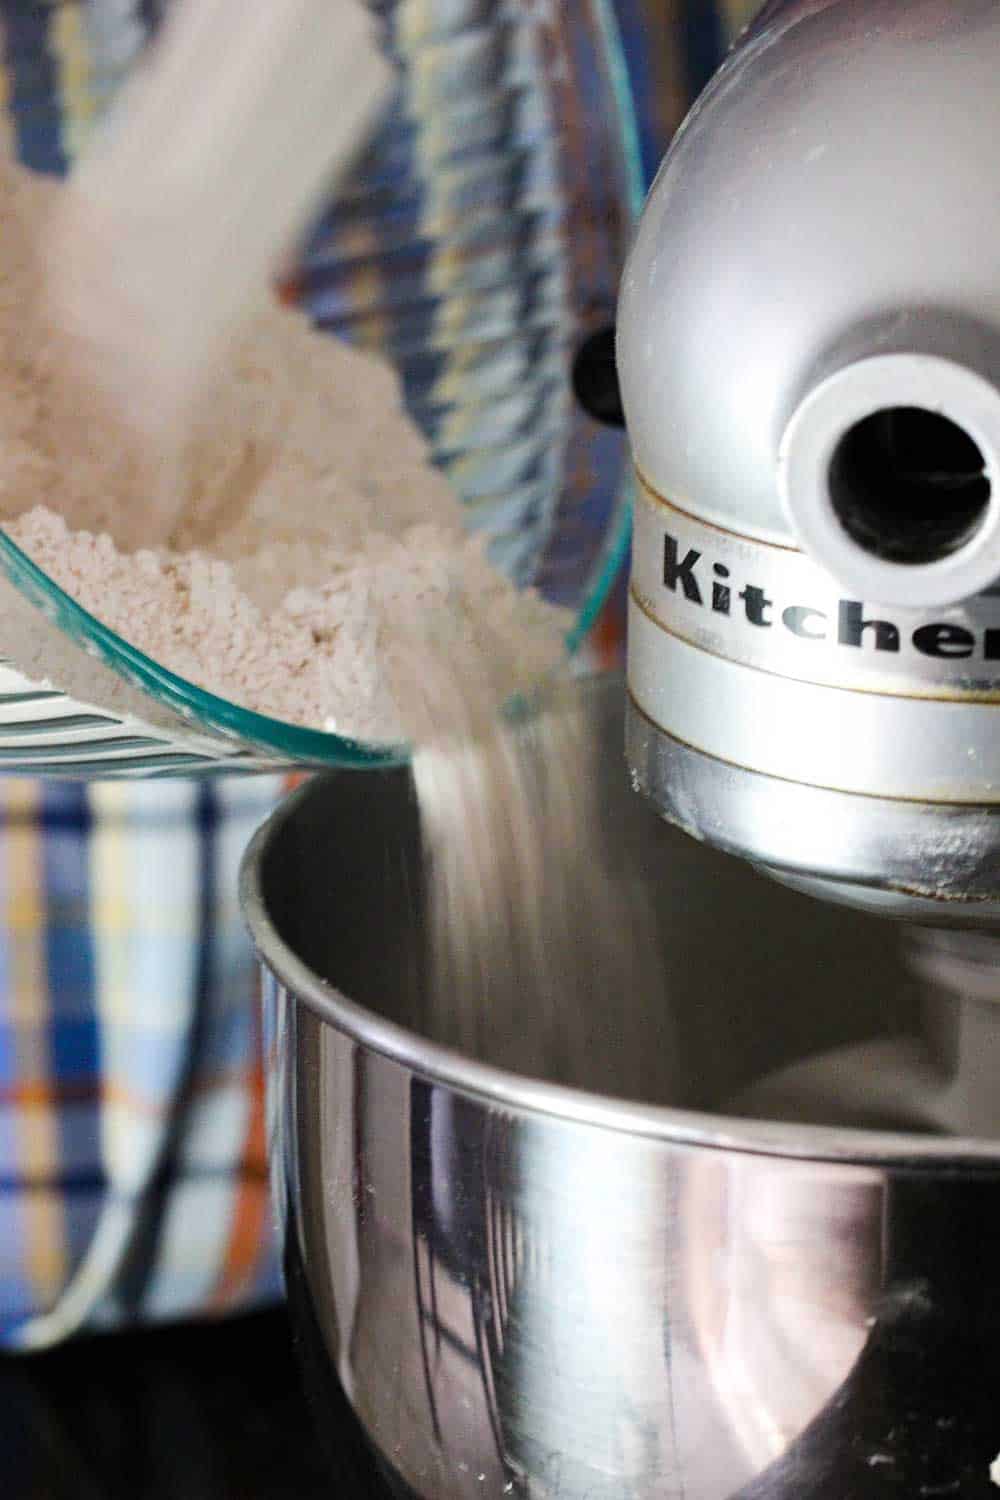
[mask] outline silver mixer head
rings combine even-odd
[[[988,0],[789,0],[766,7],[680,131],[652,189],[623,281],[618,323],[618,375],[638,473],[630,623],[630,761],[636,783],[671,821],[822,895],[912,918],[979,925],[1000,919],[1000,286],[997,142],[1000,138],[1000,7]]]

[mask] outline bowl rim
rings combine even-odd
[[[270,975],[290,998],[357,1045],[465,1098],[517,1115],[554,1118],[564,1123],[659,1141],[676,1147],[734,1152],[803,1161],[840,1163],[857,1167],[949,1171],[959,1166],[983,1172],[1000,1171],[1000,1141],[971,1137],[932,1137],[901,1132],[762,1121],[660,1105],[647,1105],[512,1073],[431,1041],[356,1002],[316,975],[280,936],[268,912],[262,888],[262,869],[268,850],[299,807],[327,777],[311,778],[286,798],[256,832],[243,855],[239,877],[239,901],[264,975]]]

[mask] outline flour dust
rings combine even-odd
[[[514,1072],[622,1098],[665,1101],[676,1096],[676,1055],[669,998],[665,992],[650,885],[630,843],[601,807],[598,755],[603,751],[581,682],[556,673],[513,716],[499,716],[494,705],[513,665],[476,642],[437,633],[414,665],[424,710],[413,765],[426,862],[430,959],[422,1030],[443,1045]]]
[[[39,253],[60,189],[0,154],[0,352],[0,523],[76,601],[161,665],[231,701],[273,717],[371,740],[407,738],[416,744],[414,772],[428,862],[431,960],[424,1029],[437,1040],[517,1072],[635,1098],[669,1097],[669,1006],[651,958],[657,951],[648,891],[601,809],[593,746],[576,688],[560,674],[568,617],[530,591],[520,593],[491,566],[481,542],[466,535],[461,507],[403,409],[393,371],[313,330],[305,318],[265,297],[192,434],[169,537],[155,535],[149,457],[65,375],[59,333],[41,312]],[[7,584],[0,584],[0,647],[26,673],[110,709],[115,704],[107,670],[78,652]],[[518,694],[525,704],[518,723],[500,712]]]
[[[386,362],[313,328],[304,312],[279,305],[266,286],[185,442],[183,464],[166,472],[99,390],[81,386],[76,361],[46,303],[44,243],[65,191],[59,182],[28,171],[14,160],[8,140],[0,153],[0,525],[71,598],[153,661],[222,699],[273,718],[366,741],[396,741],[406,736],[406,706],[390,691],[391,661],[405,642],[399,625],[424,607],[443,609],[461,631],[490,630],[526,677],[547,671],[561,658],[571,618],[530,590],[521,593],[490,563],[483,538],[468,535],[462,506],[403,406],[396,374]],[[0,580],[0,651],[33,682],[69,691],[80,701],[115,711],[124,697],[69,640],[36,639],[37,611],[21,609],[13,586]],[[167,506],[157,492],[165,481],[180,490]],[[173,518],[168,536],[157,531],[165,511]]]

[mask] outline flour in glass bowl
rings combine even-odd
[[[39,249],[60,186],[21,169],[8,152],[0,156],[0,525],[77,602],[158,664],[224,698],[272,717],[368,740],[414,739],[413,772],[428,869],[429,969],[422,1026],[437,1041],[518,1071],[636,1098],[663,1098],[674,1067],[667,1002],[649,962],[656,950],[652,912],[638,874],[622,875],[628,854],[603,817],[585,719],[557,669],[564,662],[567,615],[498,575],[463,525],[462,510],[401,406],[395,376],[384,364],[314,331],[302,315],[264,297],[175,474],[185,499],[172,534],[148,546],[150,486],[164,482],[114,413],[69,379],[58,332],[43,315]],[[155,709],[101,664],[78,651],[12,587],[0,581],[0,647],[31,680],[48,680],[81,701],[155,717]],[[539,711],[517,729],[496,711],[502,700],[547,681]],[[652,1015],[658,1045],[639,1046]]]
[[[158,664],[224,699],[274,718],[370,741],[396,740],[412,731],[405,700],[411,669],[406,643],[435,616],[503,664],[503,691],[518,691],[549,673],[563,657],[568,617],[532,592],[520,592],[488,563],[482,542],[466,533],[461,505],[428,456],[425,442],[403,410],[395,375],[383,362],[314,330],[304,315],[265,296],[192,435],[177,477],[185,499],[172,535],[147,546],[143,498],[159,480],[127,433],[89,392],[68,384],[59,335],[42,313],[39,247],[61,186],[18,165],[6,142],[0,158],[0,524],[36,564],[85,609]],[[34,681],[45,680],[81,699],[112,709],[131,690],[109,688],[109,671],[64,643],[5,582],[0,597],[3,654]]]

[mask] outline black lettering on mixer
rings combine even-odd
[[[913,643],[917,650],[928,656],[960,659],[972,657],[975,647],[975,638],[972,632],[959,625],[946,623],[924,625],[913,632]]]
[[[712,591],[712,612],[729,615],[731,606],[731,590],[728,584],[714,581]],[[713,572],[718,579],[729,579],[731,570],[723,564],[716,562],[713,567]]]
[[[732,566],[715,560],[665,531],[663,546],[663,585],[676,597],[695,609],[730,618],[737,629],[742,621],[759,629],[780,625],[787,634],[805,643],[823,642],[852,653],[899,655],[904,643],[925,658],[960,661],[976,657],[989,661],[1000,661],[1000,628],[991,626],[977,630],[953,621],[932,621],[902,626],[881,610],[876,612],[860,600],[840,599],[825,609],[806,602],[777,603],[759,583],[732,577]],[[744,610],[733,617],[730,611],[734,597],[743,602]],[[778,592],[772,581],[771,593]]]
[[[773,622],[767,618],[767,611],[771,606],[773,601],[768,598],[763,590],[749,584],[739,593],[739,598],[744,601],[747,621],[751,624],[760,627],[770,627]]]
[[[862,647],[865,633],[870,631],[874,649],[880,651],[898,652],[900,648],[900,632],[896,624],[882,619],[865,619],[863,615],[864,605],[856,601],[840,600],[838,616],[838,640],[841,645],[853,647]]]
[[[679,582],[686,598],[697,605],[702,605],[702,594],[698,583],[694,575],[694,570],[701,558],[701,553],[689,548],[682,562],[678,562],[679,551],[676,539],[665,533],[664,542],[663,581],[666,588],[675,591]]]

